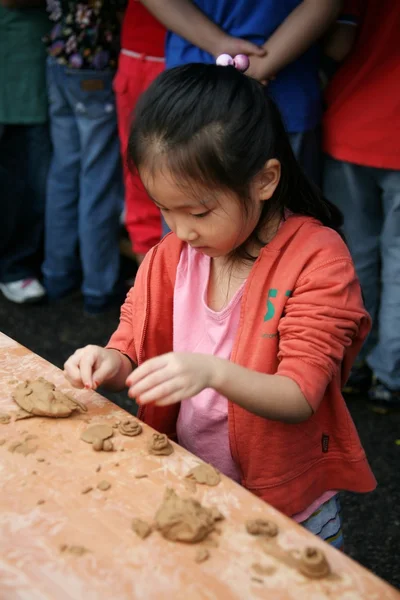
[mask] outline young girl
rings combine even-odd
[[[106,348],[90,346],[78,350],[65,364],[66,377],[77,387],[121,389],[127,384],[130,396],[140,404],[139,417],[297,521],[338,547],[343,546],[337,491],[371,492],[376,484],[340,390],[370,328],[350,254],[337,231],[342,217],[306,178],[296,162],[278,112],[259,83],[230,66],[193,64],[166,71],[157,78],[139,102],[128,150],[148,192],[164,216],[172,232],[146,256],[122,310],[120,324]]]

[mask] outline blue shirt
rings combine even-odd
[[[313,128],[319,124],[322,112],[321,94],[318,73],[319,51],[315,44],[301,56],[278,73],[276,79],[268,84],[267,91],[278,105],[288,132],[302,132]],[[246,39],[259,45],[263,44],[295,8],[300,4],[302,0],[194,0],[195,4],[214,22],[232,36]],[[168,68],[192,62],[214,63],[214,57],[176,34],[169,31],[166,42],[166,64]]]

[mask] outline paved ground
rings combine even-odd
[[[400,439],[400,414],[389,416],[376,415],[368,409],[362,398],[351,402],[349,406],[379,485],[376,491],[367,495],[344,494],[342,499],[346,546],[346,552],[362,564],[394,585],[400,588],[400,446],[395,444],[396,439]],[[96,318],[85,316],[82,311],[81,300],[77,298],[67,300],[55,305],[34,306],[22,308],[8,302],[0,294],[0,330],[51,362],[61,367],[68,356],[77,348],[89,343],[104,344],[115,327],[118,320],[118,310]],[[109,398],[133,413],[134,407],[125,394],[108,394]]]

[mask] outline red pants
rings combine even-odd
[[[141,58],[136,58],[120,53],[118,69],[114,82],[114,88],[116,99],[118,126],[124,169],[125,193],[125,225],[131,241],[133,251],[138,254],[144,254],[160,241],[161,235],[161,218],[159,210],[150,199],[146,192],[138,174],[129,172],[126,165],[126,155],[132,112],[140,95],[163,70],[165,66],[163,62],[155,62]]]

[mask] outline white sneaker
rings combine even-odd
[[[9,300],[18,304],[39,302],[46,294],[46,292],[44,288],[36,278],[29,278],[27,279],[19,280],[14,282],[6,283],[0,283],[0,289],[5,297]]]

